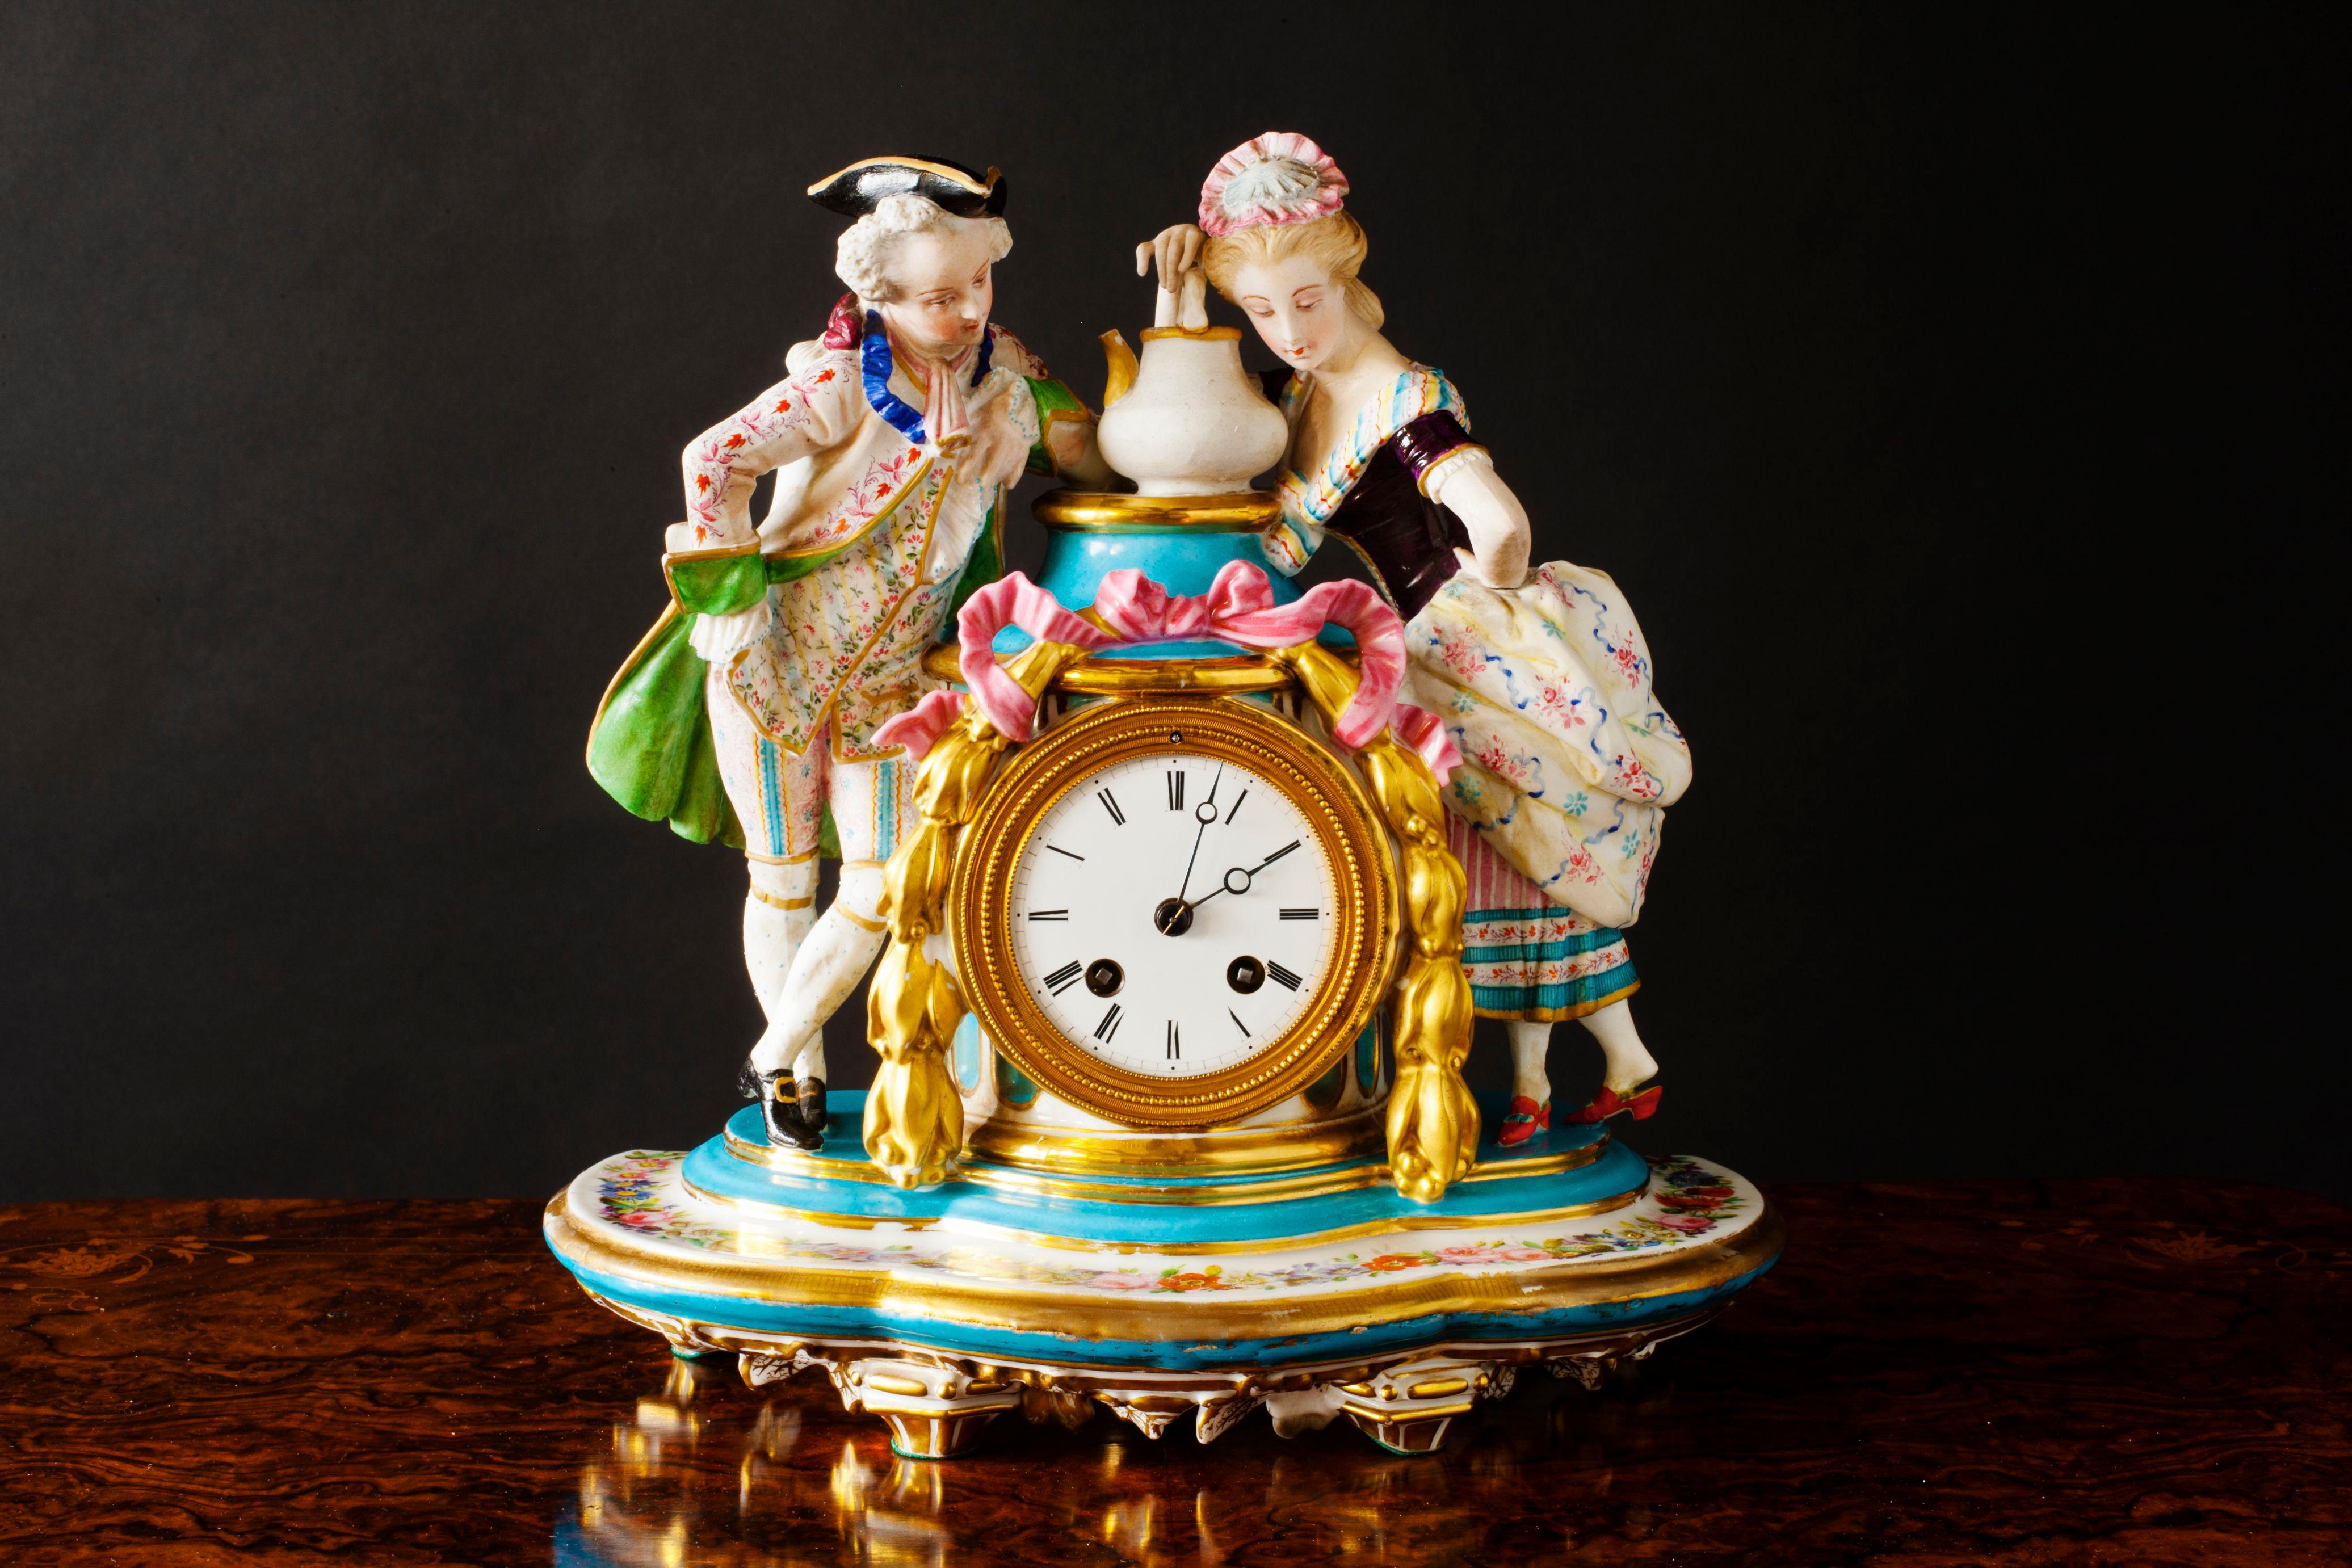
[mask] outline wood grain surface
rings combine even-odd
[[[1411,1563],[2344,1564],[2352,1545],[2352,1210],[2288,1190],[2169,1180],[1779,1186],[1790,1236],[1785,1262],[1726,1317],[1597,1393],[1538,1375],[1467,1420],[1440,1456],[1389,1456],[1344,1426],[1284,1441],[1257,1416],[1207,1448],[1181,1426],[1155,1444],[1105,1413],[1077,1432],[1000,1420],[981,1453],[942,1465],[896,1459],[877,1420],[845,1415],[818,1375],[753,1394],[723,1364],[690,1366],[584,1299],[540,1243],[537,1202],[135,1202],[0,1208],[0,1562],[14,1563]]]

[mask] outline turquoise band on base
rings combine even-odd
[[[933,1187],[908,1190],[870,1179],[811,1177],[755,1165],[730,1152],[724,1136],[709,1140],[687,1156],[681,1172],[689,1187],[731,1204],[772,1207],[845,1220],[955,1221],[959,1228],[1049,1235],[1071,1240],[1155,1247],[1253,1242],[1268,1244],[1367,1225],[1408,1221],[1423,1229],[1445,1218],[1471,1224],[1487,1217],[1566,1209],[1606,1201],[1638,1190],[1647,1175],[1641,1157],[1612,1140],[1593,1162],[1571,1169],[1512,1179],[1508,1169],[1608,1140],[1604,1126],[1567,1126],[1508,1150],[1494,1142],[1505,1108],[1499,1100],[1482,1105],[1481,1172],[1493,1178],[1458,1183],[1434,1204],[1413,1203],[1385,1184],[1260,1204],[1094,1201],[1008,1192],[960,1176]],[[830,1131],[820,1158],[872,1175],[860,1141],[864,1092],[834,1092]],[[1295,1182],[1315,1171],[1258,1176],[1082,1177],[1089,1186],[1228,1187]],[[759,1107],[745,1106],[730,1123],[738,1140],[765,1145]],[[1358,1160],[1318,1169],[1341,1172],[1372,1164]],[[1010,1170],[973,1160],[965,1169]]]

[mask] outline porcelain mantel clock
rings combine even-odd
[[[1390,979],[1398,925],[1394,873],[1376,809],[1344,764],[1271,710],[1251,703],[1171,696],[1105,703],[1045,734],[1004,771],[969,831],[949,900],[960,974],[982,1030],[1019,1071],[1072,1106],[1125,1125],[1202,1130],[1243,1120],[1297,1095],[1327,1073],[1369,1025]]]
[[[1262,1405],[1285,1436],[1345,1416],[1389,1448],[1421,1452],[1532,1367],[1584,1382],[1708,1320],[1778,1257],[1780,1222],[1754,1186],[1711,1163],[1641,1157],[1612,1135],[1610,1116],[1655,1106],[1654,1064],[1631,1027],[1624,940],[1678,772],[1679,735],[1647,695],[1647,653],[1607,578],[1558,561],[1528,571],[1517,502],[1517,559],[1483,530],[1505,492],[1436,371],[1381,371],[1350,436],[1293,382],[1277,405],[1241,369],[1237,330],[1205,324],[1197,228],[1158,243],[1165,288],[1139,361],[1117,338],[1100,426],[1041,371],[1021,389],[943,350],[910,380],[918,321],[844,307],[824,348],[745,414],[834,395],[824,371],[858,376],[852,409],[906,423],[902,446],[927,465],[895,507],[932,507],[906,559],[926,563],[961,504],[984,517],[1002,488],[958,499],[1000,419],[1075,483],[1037,503],[1049,544],[1038,579],[983,572],[963,582],[954,643],[909,643],[898,710],[793,727],[789,679],[729,675],[808,645],[807,626],[837,610],[784,603],[808,550],[672,539],[673,609],[609,694],[591,762],[635,810],[733,831],[753,858],[746,945],[761,986],[762,909],[799,946],[743,1080],[758,1099],[697,1150],[621,1154],[587,1170],[548,1207],[548,1241],[587,1291],[688,1356],[733,1355],[752,1385],[818,1368],[910,1457],[959,1453],[1006,1411],[1076,1425],[1105,1406],[1155,1437],[1181,1418],[1206,1442]],[[1330,162],[1304,139],[1267,136],[1221,162],[1202,202],[1208,276],[1255,315],[1283,248],[1264,243],[1236,262],[1217,245],[1263,228],[1287,245],[1341,220]],[[1387,482],[1389,464],[1428,528],[1469,529],[1460,572],[1431,596],[1336,581],[1301,594],[1277,571]],[[878,945],[866,1019],[879,1061],[869,1091],[826,1092],[819,1030]],[[1336,383],[1381,340],[1327,256],[1306,250],[1349,322],[1297,327],[1296,361]],[[1610,1061],[1593,1103],[1553,1124],[1542,1053],[1552,1020],[1582,1019]],[[791,882],[801,810],[839,834],[844,891],[814,932]],[[1506,1019],[1518,1060],[1513,1097],[1480,1106],[1462,1077],[1475,1011]],[[871,165],[984,225],[995,183],[947,165],[883,159]],[[660,706],[650,693],[674,656],[688,737],[639,766],[611,737]],[[902,608],[961,570],[960,557],[899,580]],[[893,233],[957,235],[890,195]],[[1279,352],[1294,347],[1273,307],[1258,326]],[[1578,658],[1602,667],[1571,686],[1558,669]],[[1248,487],[1280,467],[1282,495]]]

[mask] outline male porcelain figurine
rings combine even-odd
[[[993,265],[1010,250],[1002,175],[930,160],[884,157],[853,165],[808,190],[820,204],[856,220],[839,238],[835,270],[848,288],[821,340],[793,347],[786,378],[689,444],[682,458],[688,518],[669,528],[664,561],[674,603],[608,690],[589,745],[590,768],[623,804],[695,840],[742,845],[750,862],[743,938],[747,968],[769,1024],[743,1066],[742,1088],[763,1102],[771,1141],[815,1148],[826,1124],[823,1025],[869,966],[885,938],[877,910],[884,862],[916,821],[912,771],[874,732],[933,688],[919,662],[966,593],[1001,574],[1000,507],[1025,468],[1103,484],[1091,413],[1008,333],[990,324]],[[821,844],[843,862],[839,894],[820,919],[814,905]],[[765,519],[755,527],[749,509],[756,480],[777,475]]]

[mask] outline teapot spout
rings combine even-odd
[[[1102,407],[1107,411],[1127,394],[1133,385],[1139,371],[1138,358],[1119,331],[1114,329],[1101,334],[1099,339],[1106,353],[1108,371]]]

